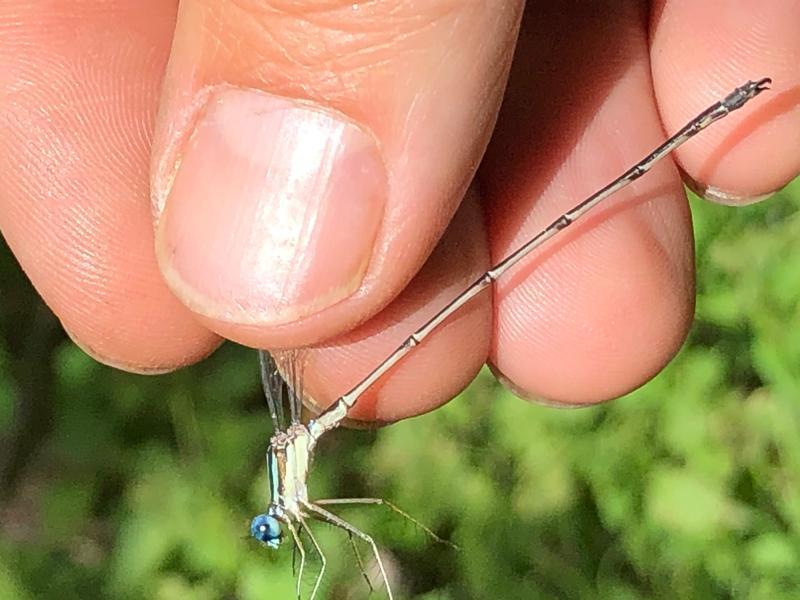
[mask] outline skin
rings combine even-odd
[[[113,0],[52,0],[46,3],[18,0],[0,6],[0,229],[25,272],[76,343],[101,362],[133,372],[162,373],[195,363],[214,351],[224,338],[263,348],[307,347],[305,372],[310,400],[322,407],[348,389],[459,289],[566,209],[630,166],[698,111],[748,79],[773,77],[773,90],[702,135],[504,280],[493,295],[484,293],[370,391],[351,414],[358,420],[390,421],[426,412],[444,403],[467,384],[485,361],[520,396],[563,405],[593,404],[626,393],[652,378],[677,352],[691,324],[694,300],[693,242],[683,180],[713,200],[737,205],[764,199],[800,173],[800,0],[695,2],[691,0],[567,2],[458,2],[451,0],[350,2],[331,0]],[[329,306],[292,313],[280,323],[242,322],[209,316],[170,270],[171,253],[159,235],[170,212],[171,177],[183,157],[207,90],[223,86],[250,88],[305,102],[351,119],[378,142],[391,183],[364,278],[347,297]],[[334,268],[343,259],[333,250],[318,258]],[[360,234],[342,223],[345,240]]]

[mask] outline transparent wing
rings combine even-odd
[[[300,422],[302,413],[301,409],[303,394],[303,374],[304,356],[301,350],[294,350],[282,351],[279,360],[285,374],[287,400],[292,425]]]
[[[262,385],[270,414],[275,430],[285,429],[289,424],[299,423],[301,419],[302,385],[303,357],[301,352],[297,350],[283,351],[274,356],[267,351],[258,350],[261,370]],[[288,423],[286,418],[287,412],[289,417]]]
[[[278,370],[277,365],[273,358],[267,351],[259,350],[258,352],[262,385],[263,390],[275,431],[281,430],[284,426],[285,420],[283,403],[286,391],[285,388],[285,383]]]

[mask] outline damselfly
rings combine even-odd
[[[307,479],[316,445],[321,436],[339,426],[347,416],[349,410],[369,388],[451,316],[537,248],[580,219],[610,196],[647,173],[656,163],[708,126],[741,107],[768,87],[772,80],[765,78],[757,81],[749,81],[699,114],[674,135],[619,177],[570,209],[477,279],[411,335],[361,381],[315,418],[303,423],[301,417],[302,395],[298,389],[295,374],[290,372],[287,378],[293,385],[286,385],[273,360],[266,352],[260,352],[262,379],[274,428],[267,455],[271,502],[266,512],[255,517],[251,523],[251,536],[272,548],[277,548],[282,540],[281,524],[288,530],[300,554],[297,596],[301,595],[300,582],[306,559],[306,551],[300,539],[300,531],[307,535],[322,562],[310,596],[311,600],[317,595],[326,567],[325,556],[307,523],[308,519],[318,519],[345,530],[350,537],[360,538],[371,547],[389,598],[393,597],[384,565],[374,539],[328,510],[323,506],[349,504],[383,504],[420,525],[416,521],[393,505],[381,499],[365,498],[310,500],[307,487]]]

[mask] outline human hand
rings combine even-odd
[[[158,0],[61,0],[48,3],[17,1],[0,7],[0,175],[5,184],[0,201],[0,228],[26,272],[75,341],[101,362],[137,372],[164,372],[201,360],[225,337],[260,348],[323,345],[306,353],[306,390],[324,405],[370,370],[409,333],[482,271],[556,216],[634,163],[684,121],[746,79],[770,76],[773,92],[682,148],[676,157],[684,174],[711,199],[738,204],[762,198],[800,173],[800,2],[740,3],[663,0],[648,7],[636,2],[529,3],[518,45],[515,40],[522,2],[427,0],[416,2],[186,0],[180,4]],[[694,295],[691,223],[678,167],[666,163],[619,195],[596,217],[515,271],[494,293],[477,298],[382,381],[352,411],[357,419],[393,420],[433,409],[462,389],[486,359],[519,394],[569,404],[592,403],[620,395],[654,376],[677,351],[691,323]],[[478,188],[462,199],[479,163]],[[515,45],[517,54],[508,88],[503,87]]]

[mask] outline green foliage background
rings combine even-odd
[[[311,483],[316,497],[371,495],[388,497],[462,547],[458,552],[430,542],[424,534],[376,506],[349,510],[343,513],[379,539],[401,597],[435,600],[471,598],[797,598],[800,590],[800,182],[763,205],[734,210],[693,200],[698,250],[698,307],[695,328],[680,355],[660,376],[638,391],[609,405],[569,412],[543,408],[519,401],[483,374],[470,389],[440,411],[375,432],[339,431],[323,442]],[[250,518],[268,503],[263,457],[270,430],[259,390],[254,353],[230,344],[202,364],[172,375],[149,378],[120,373],[95,363],[64,338],[54,318],[40,305],[6,249],[0,255],[0,328],[0,598],[292,599],[291,550],[272,552],[244,539]],[[333,563],[322,594],[325,598],[363,598],[368,590],[340,533],[323,526],[318,531]],[[303,578],[306,592],[314,578]]]

